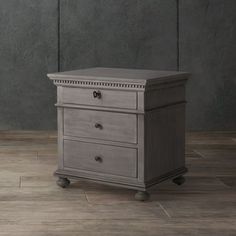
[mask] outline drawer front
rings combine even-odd
[[[137,143],[137,115],[133,114],[116,113],[100,111],[86,110],[64,108],[64,135],[69,136],[89,138],[122,142]]]
[[[137,97],[136,92],[125,91],[105,90],[92,89],[80,88],[76,88],[64,87],[62,90],[62,102],[64,103],[73,104],[88,105],[95,106],[108,107],[119,108],[132,109],[136,109]]]
[[[126,177],[130,177],[137,178],[137,149],[119,147],[104,145],[88,143],[81,142],[68,140],[64,140],[64,168],[69,168],[73,169],[84,170],[102,173],[106,174],[117,175]]]

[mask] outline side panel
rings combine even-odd
[[[146,127],[145,134],[145,147],[146,169],[145,181],[150,181],[159,177],[165,175],[178,169],[184,167],[185,163],[185,104],[179,104],[160,109],[153,110],[146,113],[145,118],[145,123]]]
[[[178,103],[180,102],[184,102],[185,100],[185,82],[181,82],[183,83],[172,84],[174,85],[171,84],[167,86],[163,86],[159,88],[147,91],[145,94],[145,110],[147,110],[154,109],[158,107],[165,106]]]
[[[64,168],[63,161],[63,141],[64,125],[64,108],[59,108],[57,109],[58,115],[58,167],[59,169],[63,169]]]
[[[64,168],[63,161],[63,150],[64,142],[63,144],[64,127],[64,109],[63,107],[59,107],[57,108],[57,112],[58,130],[58,167],[59,169],[63,169]],[[63,87],[59,86],[57,88],[57,102],[60,103],[62,95],[62,88]]]

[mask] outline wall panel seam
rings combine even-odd
[[[180,44],[179,39],[180,41],[180,37],[179,26],[180,28],[179,22],[180,24],[179,19],[180,5],[179,0],[176,0],[177,12],[176,17],[177,15],[177,25],[176,23],[177,31],[177,46],[176,44],[177,48],[177,68],[178,72],[180,68]]]
[[[58,39],[58,62],[57,60],[58,66],[58,72],[60,72],[61,68],[61,45],[60,47],[61,41],[61,2],[62,1],[58,0],[58,10],[57,8],[58,12],[58,37],[57,35]]]

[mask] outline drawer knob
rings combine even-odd
[[[100,123],[96,123],[95,126],[95,128],[99,129],[103,129],[103,127]]]
[[[96,98],[101,99],[101,92],[99,91],[93,91],[93,97]]]
[[[96,156],[95,159],[96,162],[100,162],[101,163],[102,162],[102,158],[100,156]]]

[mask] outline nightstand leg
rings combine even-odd
[[[135,199],[139,201],[144,201],[148,200],[150,196],[148,192],[146,191],[138,191],[135,195]]]
[[[185,181],[185,179],[182,175],[172,180],[173,182],[174,183],[178,185],[182,185]]]
[[[65,188],[69,186],[70,182],[70,180],[68,179],[63,177],[59,177],[56,183],[57,183],[57,185],[63,188]]]

